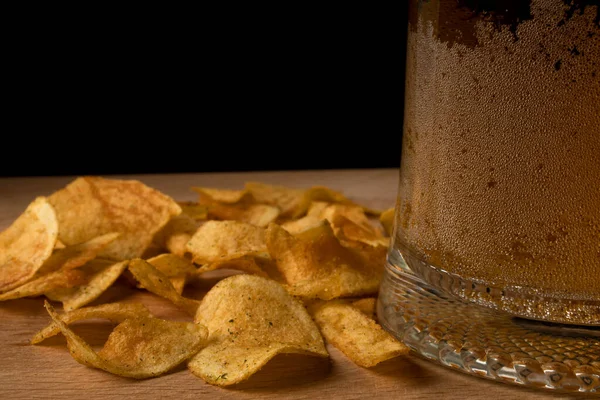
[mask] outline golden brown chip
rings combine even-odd
[[[153,293],[170,301],[178,307],[191,315],[195,315],[199,303],[198,301],[181,296],[173,286],[167,276],[149,263],[141,259],[134,259],[129,262],[128,269],[143,288]]]
[[[112,285],[123,272],[127,266],[128,260],[117,262],[99,259],[95,259],[82,266],[80,270],[86,275],[86,282],[81,285],[70,288],[58,289],[44,293],[47,297],[54,300],[63,302],[63,309],[66,311],[74,310],[88,304],[96,299]]]
[[[246,190],[251,194],[257,202],[278,207],[281,212],[281,216],[288,216],[295,215],[297,209],[301,203],[304,195],[304,190],[277,185],[273,185],[259,182],[247,182],[245,185]]]
[[[206,221],[196,232],[187,244],[187,249],[192,255],[194,264],[203,264],[230,259],[237,258],[246,255],[266,255],[265,233],[265,229],[250,224],[237,221]]]
[[[188,278],[197,274],[198,270],[190,261],[182,257],[172,254],[165,253],[146,260],[152,265],[167,276],[178,294],[182,293]]]
[[[106,247],[121,235],[114,232],[99,236],[88,241],[56,250],[51,255],[37,272],[36,275],[39,276],[62,269],[64,270],[73,269],[81,266],[93,259]]]
[[[202,274],[211,271],[221,269],[225,269],[241,271],[250,274],[266,277],[268,277],[268,275],[261,265],[268,260],[258,256],[241,256],[241,257],[220,261],[216,261],[202,266],[198,269],[198,273]]]
[[[77,321],[91,319],[106,319],[113,322],[121,322],[128,318],[146,317],[150,317],[152,313],[141,303],[109,303],[96,306],[85,307],[61,314],[62,321],[67,325]],[[35,334],[31,340],[31,344],[37,344],[48,338],[60,333],[60,327],[53,321]]]
[[[379,219],[385,231],[388,236],[392,236],[393,232],[393,226],[395,213],[395,209],[393,208],[389,208],[381,213]]]
[[[303,232],[296,236],[291,235],[277,224],[272,224],[267,228],[266,241],[269,252],[277,267],[284,279],[288,290],[295,295],[308,298],[319,298],[325,300],[341,297],[375,294],[378,290],[384,263],[382,258],[370,258],[365,254],[361,254],[360,249],[353,249],[342,246],[334,234],[328,222],[324,221],[321,225]]]
[[[71,270],[61,270],[50,273],[28,282],[10,291],[0,294],[0,301],[10,300],[20,298],[38,296],[57,289],[68,288],[83,284],[86,280],[87,276],[84,272],[77,269]]]
[[[335,234],[340,240],[357,241],[369,244],[373,246],[389,246],[389,238],[383,236],[383,232],[372,224],[366,214],[363,207],[352,204],[330,204],[326,205],[322,202],[313,202],[307,216],[317,217],[323,219],[327,219],[331,224]]]
[[[180,213],[184,214],[197,221],[199,221],[207,219],[208,211],[207,207],[196,202],[186,201],[178,202],[178,204],[181,208],[182,212]]]
[[[34,276],[36,272],[51,255],[57,239],[58,229],[57,217],[53,208],[44,197],[37,197],[25,210],[8,228],[0,233],[0,292],[8,291],[21,285]]]
[[[351,304],[360,311],[371,319],[375,319],[376,311],[376,298],[372,297],[368,297],[370,298],[365,298],[353,301]]]
[[[341,301],[330,301],[316,304],[310,310],[325,339],[341,351],[351,360],[358,365],[364,367],[372,367],[383,361],[409,353],[409,348],[393,337],[378,324],[354,306]]]
[[[307,215],[303,217],[295,220],[291,220],[281,224],[281,227],[287,231],[291,234],[296,235],[307,230],[320,226],[323,222],[323,218],[313,215]]]
[[[67,345],[72,357],[80,363],[90,367],[101,369],[116,375],[139,379],[155,377],[164,374],[197,353],[206,343],[207,329],[199,324],[170,321],[144,316],[126,319],[117,326],[109,336],[103,348],[97,353],[82,339],[74,333],[54,310],[50,304],[46,302],[44,306],[67,340]]]
[[[246,190],[239,190],[223,189],[203,187],[192,187],[192,191],[193,190],[198,193],[202,196],[208,197],[211,202],[215,202],[228,204],[232,204],[244,202],[248,202],[252,203],[254,200],[251,193]]]
[[[150,245],[153,237],[172,217],[180,213],[181,209],[172,198],[137,181],[127,180],[106,179],[99,177],[83,177],[75,180],[64,188],[52,194],[49,198],[50,204],[55,208],[59,224],[59,239],[67,246],[81,243],[110,232],[120,232],[121,236],[104,249],[100,256],[106,258],[121,260],[140,257]]]
[[[174,254],[181,257],[184,257],[187,251],[186,246],[189,241],[198,228],[200,224],[185,213],[172,218],[155,236],[153,240],[160,248],[165,249]]]
[[[219,282],[207,293],[198,309],[195,320],[209,328],[209,344],[188,362],[188,368],[195,374],[211,384],[225,386],[237,383],[250,377],[278,353],[297,353],[325,357],[329,357],[318,329],[302,304],[287,293],[282,286],[270,279],[249,275],[235,275]]]

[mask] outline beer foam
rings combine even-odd
[[[517,24],[499,24],[488,11],[466,21],[462,12],[439,12],[457,1],[440,0],[421,4],[422,9],[409,32],[402,164],[400,170],[397,242],[419,254],[435,266],[471,279],[484,281],[497,286],[525,286],[557,293],[569,293],[592,299],[600,299],[600,34],[598,6],[572,7],[583,3],[558,0],[536,0],[529,3],[527,18],[516,18]],[[461,37],[461,26],[471,25]]]

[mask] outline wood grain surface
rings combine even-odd
[[[35,346],[28,343],[33,334],[51,320],[43,308],[42,297],[0,302],[0,399],[82,399],[153,398],[268,399],[366,399],[465,399],[470,398],[547,399],[580,398],[584,396],[538,391],[469,376],[422,359],[413,354],[388,361],[370,369],[357,367],[333,347],[328,346],[331,356],[329,360],[297,355],[279,355],[260,371],[240,386],[225,389],[209,385],[193,375],[183,366],[164,376],[141,381],[119,377],[81,365],[71,358],[65,346],[65,339],[60,335]],[[195,200],[198,195],[190,190],[191,185],[238,189],[247,181],[253,180],[299,187],[321,184],[341,191],[349,197],[363,204],[377,208],[394,206],[399,171],[393,169],[343,170],[241,173],[184,174],[117,176],[137,179],[172,196],[177,200]],[[74,177],[32,177],[28,178],[0,178],[0,230],[6,228],[36,196],[49,194],[70,182]],[[143,301],[157,316],[167,319],[186,320],[186,316],[165,300],[120,283],[109,290],[96,302],[121,301]],[[113,326],[99,321],[73,324],[74,330],[95,346],[101,346]],[[200,288],[185,294],[193,297],[201,296]]]

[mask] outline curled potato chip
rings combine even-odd
[[[61,270],[50,273],[28,282],[10,291],[0,294],[0,301],[10,300],[20,298],[38,296],[50,291],[63,288],[70,288],[82,284],[86,281],[87,277],[85,273],[77,269],[72,270]]]
[[[75,180],[64,188],[52,194],[48,199],[51,205],[55,208],[59,225],[59,238],[66,246],[80,243],[109,232],[120,232],[121,236],[104,249],[100,256],[104,258],[123,260],[141,256],[150,245],[153,237],[172,217],[180,213],[181,209],[172,198],[135,180],[126,180],[106,179],[99,177],[83,177]]]
[[[177,203],[181,208],[182,212],[180,213],[188,216],[194,220],[199,221],[207,219],[208,211],[207,207],[196,202],[186,201],[180,202]]]
[[[307,216],[314,216],[323,219],[327,219],[331,224],[335,234],[341,240],[358,241],[369,244],[373,246],[389,246],[389,238],[384,237],[383,233],[370,222],[365,212],[363,207],[352,204],[328,204],[326,205],[322,202],[313,202],[311,207],[308,212]]]
[[[64,270],[76,268],[81,266],[93,259],[107,246],[119,237],[120,233],[113,232],[96,237],[88,241],[70,246],[66,246],[61,249],[55,250],[38,271],[36,275],[40,276],[52,272],[56,271],[62,268]]]
[[[25,210],[8,228],[0,233],[0,292],[11,290],[21,285],[34,276],[44,263],[51,255],[57,239],[58,229],[58,224],[55,211],[45,197],[37,197]]]
[[[139,379],[154,377],[164,374],[197,353],[205,344],[207,333],[206,328],[199,324],[184,322],[168,321],[146,316],[125,319],[112,331],[102,349],[97,353],[82,339],[74,333],[54,310],[47,301],[44,306],[67,340],[67,345],[71,355],[76,361],[87,366],[104,370],[116,375]]]
[[[268,204],[258,204],[250,193],[246,190],[230,190],[193,187],[200,195],[199,203],[207,207],[207,216],[209,219],[224,220],[232,220],[244,222],[261,227],[265,227],[271,222],[275,221],[280,213],[279,208]]]
[[[265,229],[250,224],[237,221],[207,221],[198,229],[190,240],[187,245],[187,249],[192,255],[194,263],[203,264],[230,259],[237,258],[246,255],[266,255],[267,248],[265,242]]]
[[[129,270],[142,287],[151,292],[170,301],[177,306],[192,316],[196,313],[199,303],[198,301],[181,296],[170,282],[169,277],[147,262],[141,259],[134,259],[130,261],[128,266]]]
[[[383,211],[379,217],[379,220],[384,229],[388,236],[392,236],[393,232],[393,228],[395,213],[395,208],[390,208],[384,211]]]
[[[251,194],[258,203],[268,204],[279,208],[281,212],[281,216],[290,216],[295,215],[302,201],[304,193],[304,190],[277,185],[273,185],[259,182],[247,182],[245,185],[245,189]]]
[[[309,308],[325,339],[341,351],[351,360],[358,365],[364,367],[372,367],[383,361],[409,353],[409,348],[393,337],[372,319],[351,304],[336,300],[314,304]]]
[[[128,261],[123,261],[117,262],[99,259],[96,259],[89,262],[80,269],[86,276],[86,282],[81,285],[70,288],[57,289],[49,292],[45,292],[46,296],[53,300],[57,300],[63,302],[63,309],[66,311],[74,310],[88,304],[96,299],[112,285],[123,272],[127,266]]]
[[[268,277],[267,272],[263,269],[264,265],[268,260],[262,257],[249,255],[220,261],[216,261],[202,266],[198,269],[198,273],[200,274],[219,269],[227,269],[241,271],[250,274],[266,277]]]
[[[254,199],[251,193],[246,190],[237,190],[225,189],[202,187],[192,187],[192,189],[201,195],[201,202],[205,201],[209,203],[215,202],[227,204],[246,203],[253,203]]]
[[[187,251],[186,245],[199,227],[199,223],[185,213],[172,218],[155,236],[153,240],[160,248],[165,249],[174,254],[181,257],[184,257]]]
[[[197,274],[198,270],[189,260],[174,254],[164,253],[146,260],[150,264],[167,276],[178,294],[182,293],[188,278]]]
[[[369,298],[365,298],[353,301],[351,304],[357,309],[370,318],[375,320],[376,310],[376,298],[372,297],[367,297]]]
[[[323,218],[313,215],[307,215],[298,219],[287,221],[281,224],[281,227],[290,233],[296,235],[307,230],[320,226],[323,222]]]
[[[97,318],[109,320],[113,322],[121,322],[128,318],[146,317],[150,317],[151,313],[143,303],[109,303],[96,306],[85,307],[61,314],[61,320],[67,325],[77,321]],[[36,344],[41,342],[48,338],[60,333],[60,327],[53,321],[35,334],[31,340],[31,344]]]
[[[222,280],[207,293],[198,309],[195,320],[209,329],[209,344],[188,362],[188,367],[193,373],[213,385],[226,386],[240,382],[250,377],[278,353],[297,353],[325,357],[329,357],[318,329],[302,304],[287,293],[281,285],[270,279],[249,275],[236,275]]]
[[[339,297],[357,296],[377,293],[384,263],[382,258],[372,258],[365,254],[361,254],[360,248],[354,249],[343,246],[334,234],[328,222],[324,220],[321,225],[303,232],[295,237],[276,224],[272,224],[267,228],[266,241],[269,252],[284,280],[290,293],[302,297],[328,300]]]

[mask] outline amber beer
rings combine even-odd
[[[498,290],[499,299],[507,291],[564,301],[563,306],[529,310],[529,316],[552,320],[552,314],[569,313],[569,305],[600,302],[600,12],[597,1],[571,0],[521,0],[507,1],[431,0],[412,2],[408,42],[404,134],[396,219],[395,246],[408,257],[410,265],[421,272],[424,264],[443,274],[485,287],[487,292]],[[583,323],[600,324],[599,315],[583,317]],[[470,287],[463,284],[461,294],[467,298]],[[583,308],[585,314],[600,308]]]

